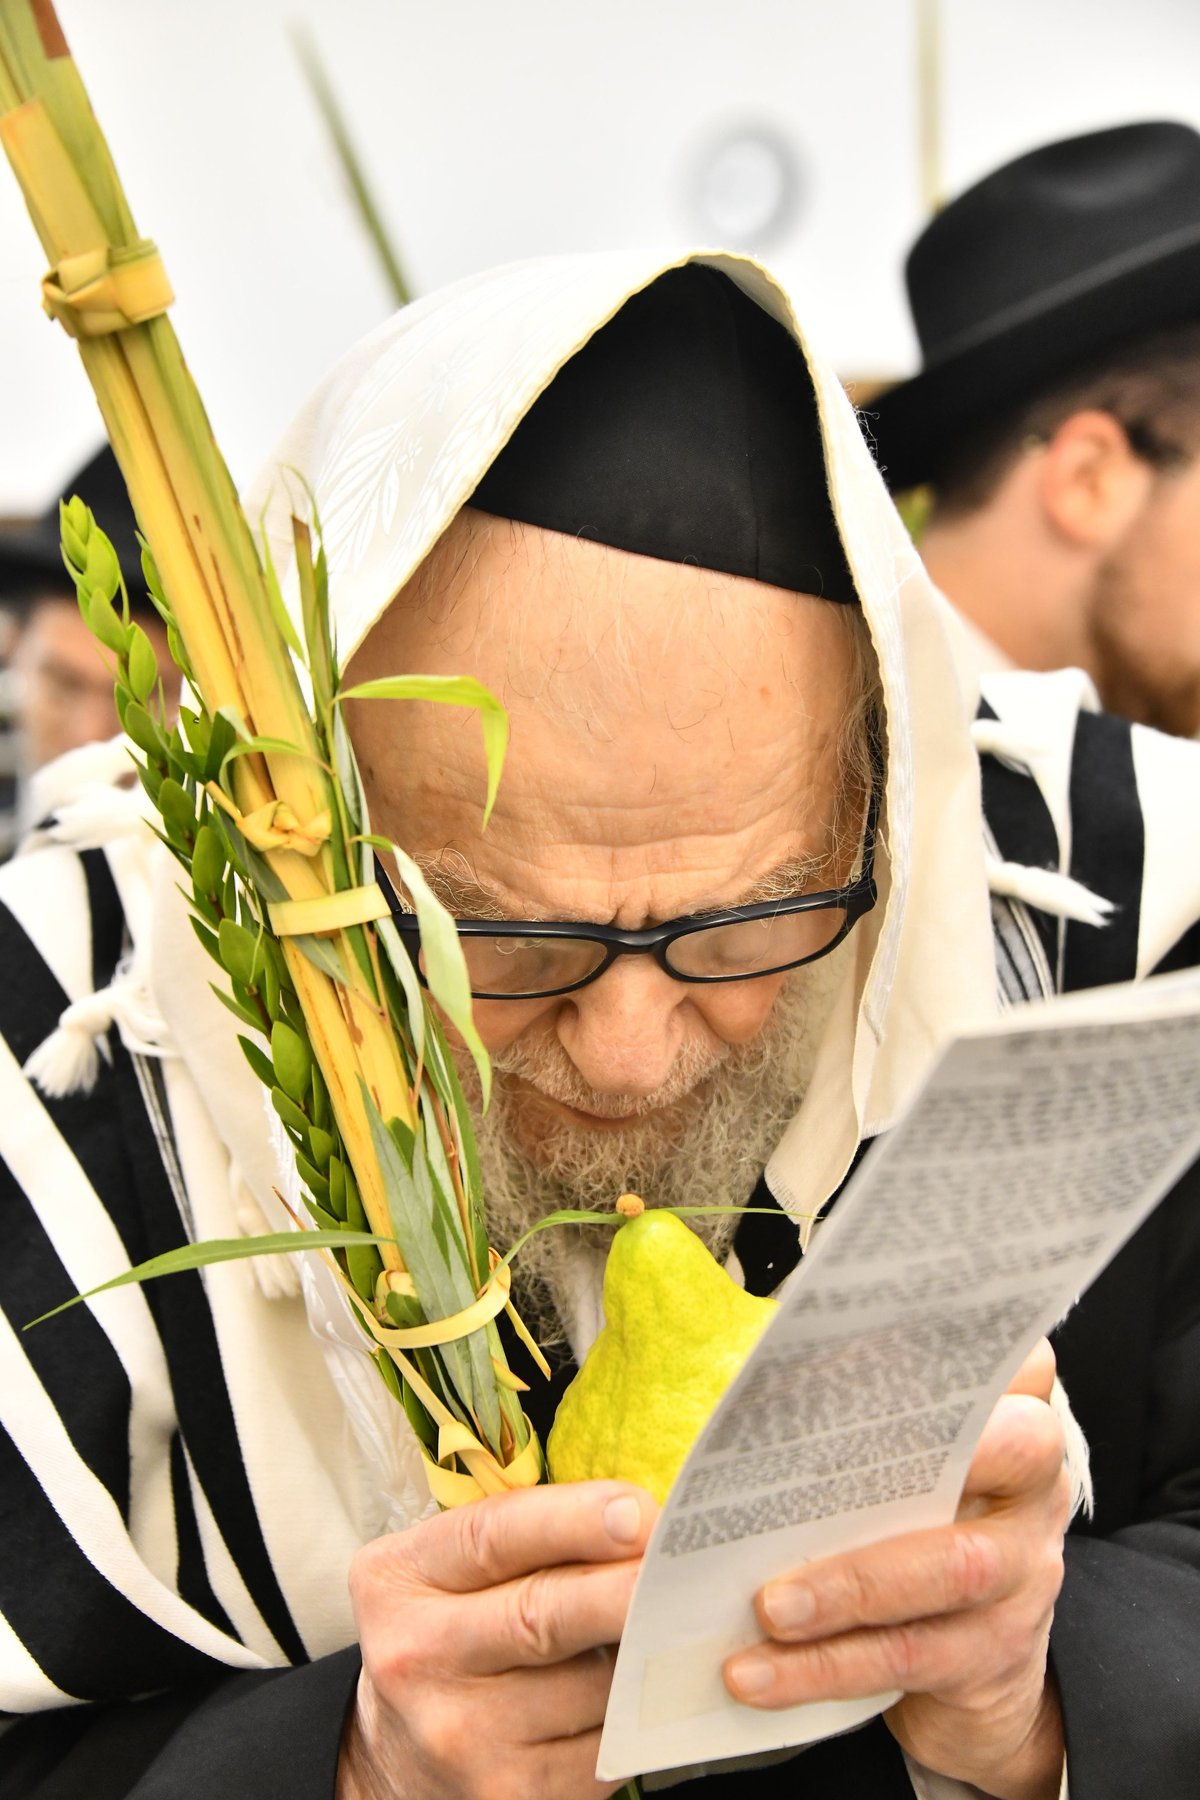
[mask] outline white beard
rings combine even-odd
[[[472,1069],[461,1069],[475,1119],[490,1241],[503,1253],[532,1225],[558,1207],[610,1214],[619,1195],[632,1190],[655,1206],[745,1206],[771,1153],[804,1097],[845,962],[836,953],[789,975],[763,1028],[749,1044],[715,1051],[701,1046],[683,1052],[660,1089],[648,1099],[597,1093],[586,1085],[554,1036],[514,1045],[492,1058],[496,1078],[489,1112],[480,1118],[478,1080]],[[606,1252],[613,1228],[566,1225],[537,1234],[520,1252],[514,1274],[522,1313],[543,1345],[562,1339],[559,1312],[570,1286],[568,1271],[582,1248]],[[632,1116],[628,1129],[593,1131],[537,1108],[536,1129],[530,1130],[528,1092],[512,1086],[513,1077],[566,1104],[599,1116]],[[687,1221],[719,1259],[725,1257],[737,1226],[736,1214],[715,1214]]]

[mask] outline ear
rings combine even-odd
[[[1146,501],[1155,480],[1155,470],[1133,451],[1122,424],[1110,413],[1096,409],[1073,413],[1057,428],[1041,452],[1038,488],[1047,524],[1059,536],[1078,548],[1107,552],[1122,537]]]

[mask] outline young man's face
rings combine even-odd
[[[1132,526],[1098,573],[1092,604],[1095,637],[1103,665],[1101,678],[1104,703],[1114,711],[1177,735],[1200,735],[1200,458],[1196,458],[1183,469],[1158,475]]]
[[[846,609],[755,582],[632,555],[475,514],[463,515],[351,664],[353,680],[406,671],[472,674],[498,694],[511,713],[511,746],[492,823],[481,833],[484,772],[478,722],[470,713],[430,704],[357,703],[350,718],[375,828],[418,855],[455,916],[587,921],[629,928],[846,880],[858,846],[859,820],[839,843],[839,749],[855,681]],[[647,957],[626,957],[576,993],[545,999],[476,1001],[476,1022],[496,1061],[508,1130],[531,1161],[620,1159],[628,1146],[678,1139],[679,1122],[729,1065],[752,1053],[786,980],[778,975],[708,987],[679,984]]]
[[[11,664],[17,679],[15,710],[25,769],[32,772],[66,751],[90,742],[106,740],[120,730],[113,698],[113,678],[107,657],[83,622],[74,599],[49,597],[36,601],[18,639]],[[155,649],[169,707],[173,710],[179,702],[179,675],[168,653],[165,629],[156,618],[139,618]]]

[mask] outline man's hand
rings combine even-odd
[[[499,1800],[510,1794],[523,1800],[603,1800],[615,1787],[596,1782],[594,1772],[613,1663],[641,1556],[657,1509],[650,1495],[621,1483],[591,1482],[521,1491],[482,1500],[366,1546],[351,1565],[351,1591],[364,1661],[357,1701],[343,1740],[336,1800]]]
[[[902,1689],[905,1696],[885,1716],[903,1750],[932,1770],[976,1785],[999,1800],[1057,1800],[1063,1756],[1062,1721],[1046,1665],[1049,1628],[1063,1573],[1062,1544],[1069,1513],[1069,1484],[1063,1465],[1063,1435],[1048,1402],[1054,1376],[1053,1351],[1043,1339],[994,1409],[972,1460],[956,1522],[818,1561],[764,1588],[756,1599],[757,1618],[772,1642],[729,1659],[724,1673],[731,1693],[748,1704],[772,1708]]]

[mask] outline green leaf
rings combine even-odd
[[[327,1089],[318,1065],[314,1061],[312,1079],[311,1116],[318,1127],[324,1128],[330,1122],[330,1106]]]
[[[407,1385],[403,1383],[396,1367],[386,1352],[381,1351],[372,1358],[385,1386],[394,1399],[404,1404],[407,1413],[406,1396],[408,1392]],[[414,1405],[420,1404],[414,1401]]]
[[[235,997],[226,992],[214,982],[209,985],[220,1003],[228,1009],[238,1021],[254,1030],[262,1030],[262,1020],[247,1006],[243,1004]]]
[[[210,824],[203,824],[197,832],[192,857],[192,874],[194,883],[200,892],[213,900],[219,894],[224,877],[226,865],[224,845],[219,833]]]
[[[430,994],[469,1049],[480,1077],[484,1108],[490,1100],[491,1078],[490,1058],[474,1024],[469,979],[460,941],[452,917],[433,894],[416,862],[396,845],[392,846],[400,874],[416,908],[425,976]]]
[[[299,1106],[279,1086],[272,1086],[271,1099],[275,1110],[281,1119],[289,1126],[307,1139],[309,1128],[309,1120]]]
[[[389,1126],[383,1121],[367,1087],[359,1080],[388,1199],[393,1228],[406,1267],[410,1271],[423,1308],[431,1319],[447,1317],[472,1304],[476,1298],[463,1255],[439,1243],[445,1224],[438,1216],[435,1196],[423,1155],[410,1168]],[[469,1345],[483,1334],[473,1332],[469,1338],[438,1347],[447,1378],[465,1411],[475,1414],[484,1430],[484,1412],[496,1412],[494,1372],[486,1361],[485,1393],[476,1393],[476,1366]],[[491,1389],[491,1409],[487,1404],[487,1389]]]
[[[313,1124],[310,1128],[309,1139],[310,1149],[315,1165],[319,1170],[328,1171],[336,1141],[330,1133]]]
[[[172,612],[166,598],[160,574],[152,552],[146,539],[139,533],[140,559],[143,578],[149,598],[167,626],[173,626],[175,622]]]
[[[100,586],[89,590],[86,617],[89,628],[99,641],[119,656],[126,653],[128,633],[118,616],[108,594]]]
[[[319,523],[314,523],[313,531],[303,520],[293,516],[291,523],[305,643],[307,652],[306,660],[318,716],[322,714],[332,698],[334,677],[325,566],[319,550],[314,558],[312,547],[314,530],[319,542]]]
[[[316,968],[336,982],[344,986],[346,979],[345,968],[338,952],[333,943],[328,939],[309,934],[298,934],[289,940]]]
[[[334,1231],[339,1230],[339,1222],[335,1215],[330,1213],[309,1195],[301,1195],[303,1203],[319,1229]]]
[[[424,1313],[417,1298],[394,1291],[388,1291],[385,1303],[390,1322],[401,1329],[408,1329],[426,1322]]]
[[[154,763],[134,759],[140,780],[147,794],[156,806],[163,778],[161,771]]]
[[[266,504],[259,519],[259,533],[262,567],[271,615],[278,631],[299,661],[304,663],[304,651],[293,621],[284,600],[271,553],[269,541],[265,526]]]
[[[437,1428],[406,1382],[401,1382],[403,1406],[410,1425],[428,1453],[436,1458],[437,1450]]]
[[[484,815],[485,827],[492,811],[507,749],[509,724],[507,712],[495,695],[480,682],[470,677],[409,675],[371,680],[339,691],[335,698],[339,704],[350,699],[399,699],[422,700],[475,708],[479,711],[483,735],[488,781]]]
[[[221,913],[216,903],[200,892],[193,883],[191,895],[185,895],[196,915],[209,924],[215,932],[220,923]]]
[[[101,1293],[168,1275],[191,1271],[260,1255],[291,1254],[307,1250],[340,1249],[375,1245],[393,1241],[376,1233],[333,1231],[291,1231],[230,1239],[213,1239],[185,1245],[150,1259],[107,1281],[98,1285],[28,1322],[24,1330],[40,1324]]]
[[[129,645],[128,654],[130,686],[138,703],[144,703],[152,691],[158,678],[158,666],[154,651],[147,634],[141,626],[135,623],[129,627]]]
[[[340,1158],[335,1155],[329,1161],[327,1175],[330,1190],[329,1203],[334,1214],[340,1219],[344,1219],[348,1216],[345,1166]]]
[[[91,527],[91,516],[85,504],[79,496],[73,496],[69,501],[60,500],[59,511],[61,544],[64,558],[73,577],[82,576],[87,564],[87,537]]]
[[[252,754],[287,754],[315,762],[322,768],[328,769],[323,760],[314,753],[283,739],[269,736],[251,736],[240,740],[231,746],[225,754],[216,778],[221,782],[227,765],[237,758]]]
[[[98,590],[111,603],[121,586],[121,572],[118,558],[110,541],[91,516],[85,556],[84,569],[88,586],[94,593]]]
[[[312,1058],[308,1045],[300,1035],[281,1019],[272,1025],[271,1040],[271,1052],[279,1084],[290,1099],[302,1108],[306,1105],[311,1082]]]
[[[218,780],[226,756],[231,748],[244,734],[242,723],[236,712],[231,708],[221,708],[212,720],[206,755],[204,761],[204,781]]]
[[[244,926],[228,918],[222,921],[218,930],[221,960],[230,974],[246,988],[256,988],[262,969],[262,954],[259,937]]]
[[[347,1273],[360,1298],[369,1304],[373,1303],[377,1281],[383,1267],[382,1257],[372,1247],[366,1245],[358,1248],[350,1247],[346,1251]]]
[[[199,919],[193,915],[189,915],[193,929],[200,942],[208,953],[224,968],[217,936]]]
[[[239,1034],[238,1040],[251,1067],[258,1079],[269,1089],[275,1086],[276,1076],[271,1060],[260,1047],[251,1040]]]
[[[406,1005],[408,1028],[413,1040],[413,1053],[418,1060],[424,1055],[426,1033],[425,998],[411,957],[390,916],[375,922],[377,936],[384,949],[388,963],[401,987]]]
[[[123,723],[125,732],[135,744],[147,754],[156,757],[161,757],[164,752],[164,735],[144,707],[134,702],[127,707]]]
[[[328,1202],[330,1195],[329,1182],[301,1153],[296,1153],[296,1164],[299,1175],[317,1199],[322,1202]]]
[[[178,782],[171,778],[165,778],[160,787],[157,804],[169,832],[177,840],[191,845],[196,827],[196,809],[194,800]]]
[[[206,760],[212,727],[211,722],[205,713],[194,711],[185,706],[180,706],[180,716],[188,743],[194,755],[198,757],[203,765]]]
[[[181,635],[174,624],[167,624],[167,630],[168,648],[173,662],[182,673],[190,678],[192,673],[190,661]]]

